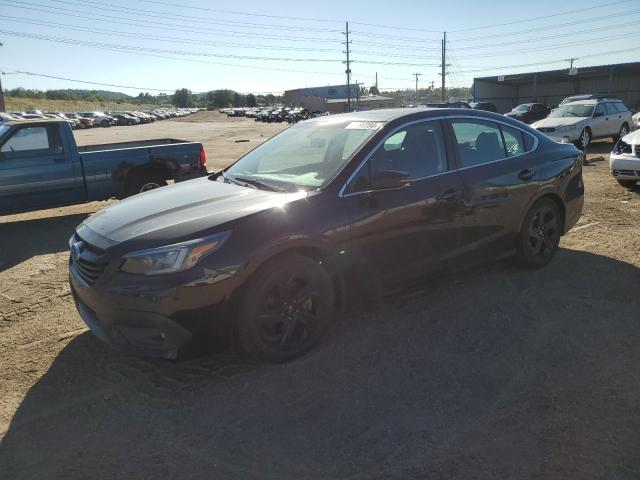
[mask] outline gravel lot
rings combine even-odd
[[[259,365],[227,353],[181,362],[155,362],[126,357],[109,349],[88,332],[73,307],[67,282],[66,241],[77,224],[106,203],[97,203],[0,218],[0,479],[118,479],[169,478],[192,479],[338,478],[519,479],[640,479],[640,295],[640,190],[626,191],[609,176],[607,161],[610,142],[594,143],[585,169],[586,203],[581,223],[561,241],[561,250],[551,266],[537,272],[521,271],[505,262],[425,281],[414,288],[340,315],[324,342],[306,357],[285,365]],[[119,127],[76,132],[79,143],[100,143],[132,139],[172,137],[203,141],[207,149],[210,169],[226,164],[284,127],[202,113],[184,119],[134,127]]]

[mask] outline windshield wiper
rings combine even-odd
[[[233,181],[235,183],[242,182],[255,188],[266,189],[271,191],[280,192],[284,192],[285,190],[284,188],[280,187],[270,184],[264,182],[256,179],[241,177],[236,176]]]

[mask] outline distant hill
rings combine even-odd
[[[104,90],[97,90],[75,89],[63,89],[62,91],[66,92],[74,98],[80,98],[92,92],[94,92],[98,95],[104,99],[109,101],[126,100],[130,100],[135,97],[133,97],[124,93]]]

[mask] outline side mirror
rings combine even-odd
[[[411,180],[407,172],[392,170],[381,170],[373,173],[371,180],[371,186],[372,190],[395,190],[407,188],[411,185]]]
[[[604,114],[603,112],[595,112],[593,116],[593,118],[601,117],[605,115]]]

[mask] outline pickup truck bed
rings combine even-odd
[[[159,139],[155,140],[147,140],[123,142],[104,144],[100,144],[81,146],[77,147],[80,152],[86,152],[121,149],[131,148],[148,147],[181,144],[189,144],[194,142],[175,139]]]
[[[116,197],[121,198],[166,185],[168,180],[182,181],[206,175],[206,157],[201,143],[172,139],[162,139],[82,146],[78,147],[67,122],[53,120],[12,121],[0,126],[0,214],[21,212]]]

